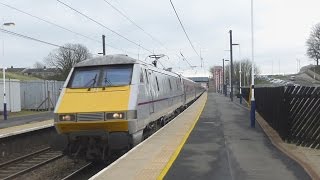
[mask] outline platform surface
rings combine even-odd
[[[53,120],[51,119],[52,120],[48,120],[37,122],[32,122],[25,124],[20,125],[12,126],[5,128],[1,128],[0,131],[0,139],[6,137],[11,136],[28,132],[33,131],[44,128],[53,126]]]
[[[250,128],[250,120],[249,111],[235,104],[221,94],[209,93],[207,102],[204,110],[201,115],[199,120],[182,149],[178,156],[163,179],[173,180],[171,179],[181,179],[185,180],[189,179],[232,180],[244,179],[261,180],[279,180],[310,179],[307,173],[294,161],[289,158],[273,146],[268,138],[263,132],[258,123],[254,129]],[[240,99],[235,98],[235,102]]]
[[[0,116],[0,132],[1,130],[1,129],[10,127],[15,126],[31,123],[35,122],[39,122],[51,119],[53,119],[54,115],[52,111],[48,111],[50,112],[39,112],[34,114],[24,115],[12,116],[8,116],[8,120],[3,120],[3,116]]]
[[[131,179],[144,180],[157,179],[162,172],[172,159],[171,158],[179,147],[181,148],[186,136],[195,124],[196,121],[199,117],[202,111],[206,101],[207,95],[205,92],[200,98],[187,109],[173,120],[146,140],[131,150],[126,154],[91,178],[92,179],[104,179],[127,179],[125,180]]]

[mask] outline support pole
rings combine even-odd
[[[253,0],[251,0],[251,39],[252,51],[251,55],[252,61],[252,77],[251,94],[251,107],[250,120],[250,124],[251,128],[254,128],[255,126],[255,119],[256,121],[255,114],[255,105],[254,88],[254,27],[254,23],[253,14],[254,16],[253,7]]]
[[[5,73],[5,67],[3,67],[3,114],[4,120],[7,120],[7,109],[6,94],[6,88]]]
[[[241,54],[241,48],[239,43],[239,54],[240,66],[239,70],[240,68],[239,75],[239,81],[240,79],[239,86],[240,87],[239,89],[240,99],[239,97],[240,101],[240,104],[242,104],[242,62],[241,57],[242,59]]]
[[[233,77],[232,79],[233,74],[232,76],[233,72],[233,50],[232,35],[232,30],[229,31],[230,35],[230,67],[231,65],[230,70],[230,98],[232,102],[233,100],[233,83],[232,81]]]
[[[106,54],[105,45],[105,35],[102,35],[103,51],[103,56],[107,55]]]
[[[222,93],[226,95],[225,92],[225,79],[224,72],[225,74],[224,65],[224,61],[226,60],[222,59],[223,63],[223,69],[222,76],[223,84],[222,82],[223,85],[222,90],[223,92]]]

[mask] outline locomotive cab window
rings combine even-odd
[[[131,83],[132,71],[132,65],[118,65],[114,66],[107,66],[104,68],[102,82],[102,86],[113,86],[128,85]]]
[[[69,82],[67,87],[70,88],[92,88],[96,87],[117,86],[121,86],[128,85],[131,83],[132,73],[132,65],[109,65],[107,66],[82,67],[75,68],[75,69]]]
[[[68,87],[73,88],[83,88],[96,87],[98,83],[98,77],[100,73],[100,70],[96,68],[79,68],[74,70],[71,80],[68,85]]]

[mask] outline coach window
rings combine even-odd
[[[177,90],[180,90],[179,87],[178,79],[174,79],[176,80],[175,83],[176,81]]]
[[[157,87],[158,91],[160,91],[159,87],[158,80],[157,76],[155,76]]]
[[[145,72],[146,82],[149,83],[147,70],[145,68]]]
[[[140,83],[143,83],[144,81],[143,73],[143,69],[141,69],[140,76]]]

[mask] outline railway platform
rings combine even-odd
[[[311,179],[301,166],[274,147],[259,125],[253,129],[249,127],[249,115],[248,110],[232,102],[227,98],[220,94],[212,93],[205,93],[194,103],[186,110],[178,116],[172,121],[149,138],[134,148],[94,176],[90,179],[197,179],[222,179],[226,180],[247,179]]]
[[[8,120],[3,120],[3,118],[1,115],[0,120],[0,129],[16,126],[17,126],[30,123],[39,122],[51,119],[53,119],[53,115],[54,116],[52,111],[48,112],[42,112],[34,114],[17,116],[10,116],[9,115]]]
[[[6,120],[0,119],[0,138],[2,138],[15,135],[37,130],[53,126],[53,112],[42,112],[42,113],[27,115],[20,116],[10,117]]]

